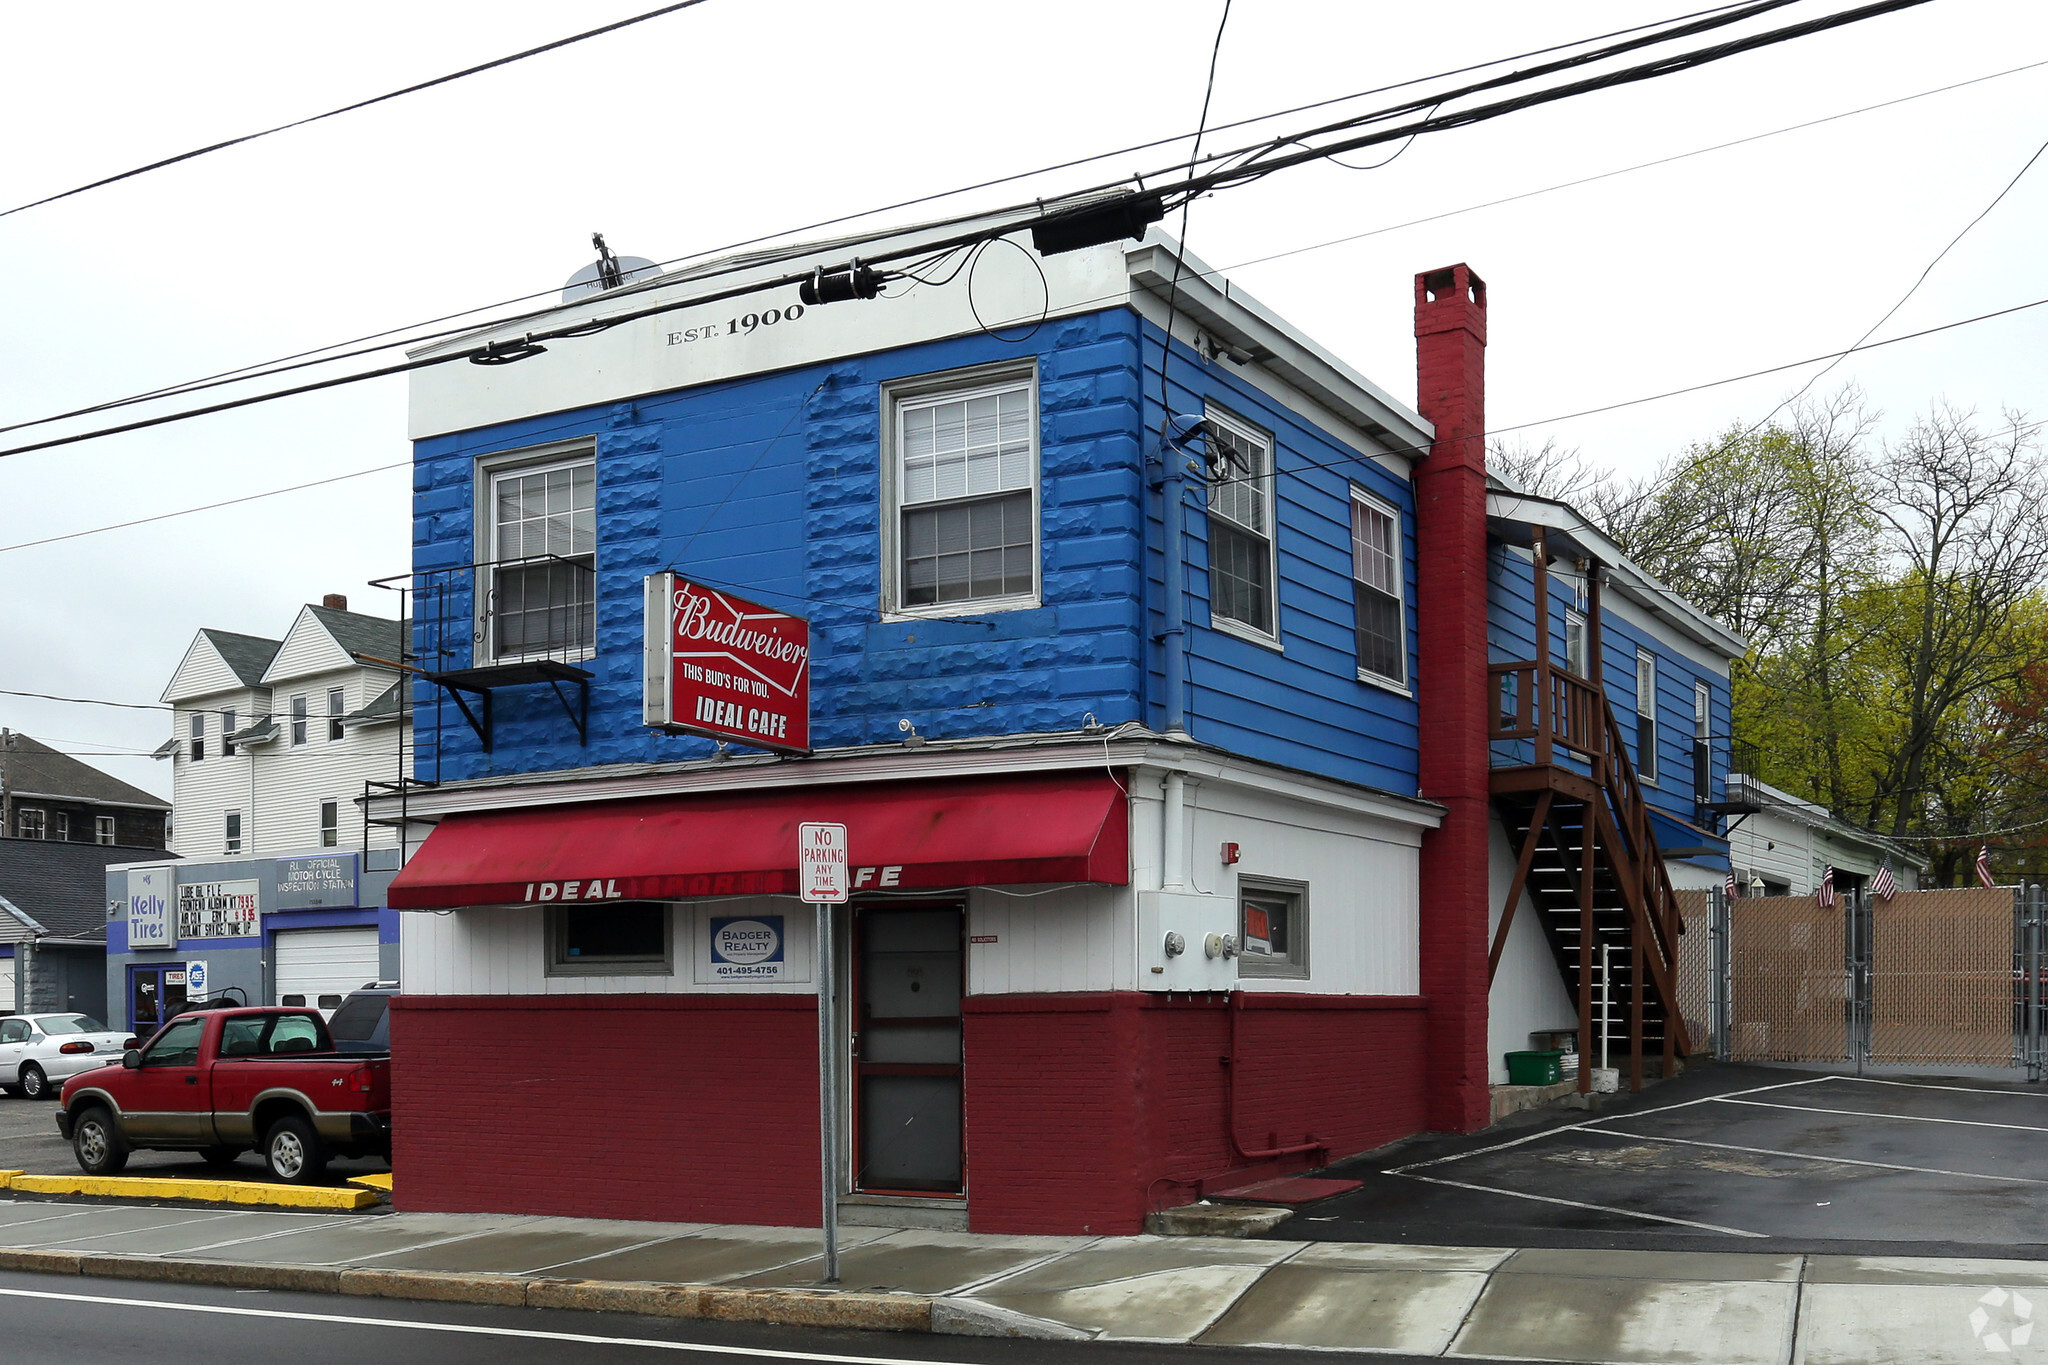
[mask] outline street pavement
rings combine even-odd
[[[0,1168],[43,1174],[80,1174],[69,1143],[62,1138],[55,1125],[56,1103],[0,1094]],[[246,1153],[227,1169],[208,1166],[192,1153],[137,1151],[131,1154],[125,1174],[216,1179],[264,1180],[268,1178],[261,1157]],[[345,1159],[333,1159],[323,1184],[345,1184],[351,1176],[389,1171],[388,1163],[373,1158]]]

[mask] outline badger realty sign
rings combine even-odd
[[[786,614],[667,572],[648,576],[646,583],[646,659],[643,711],[646,725],[785,752],[809,753],[809,623],[807,618]]]

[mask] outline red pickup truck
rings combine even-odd
[[[57,1123],[82,1169],[93,1176],[118,1173],[134,1149],[197,1151],[208,1164],[226,1165],[251,1148],[260,1150],[276,1180],[302,1184],[319,1180],[331,1156],[390,1155],[389,1057],[337,1053],[325,1022],[315,1009],[233,1008],[185,1014],[168,1021],[143,1047],[124,1052],[121,1063],[79,1073],[64,1084]]]

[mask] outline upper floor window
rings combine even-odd
[[[327,691],[327,738],[329,742],[341,740],[345,732],[342,718],[346,709],[344,688],[332,688]]]
[[[52,838],[57,841],[70,842],[70,816],[68,812],[60,811],[54,813]]]
[[[319,804],[319,842],[322,847],[334,847],[338,845],[338,802],[326,801]]]
[[[1268,437],[1212,409],[1207,415],[1208,441],[1215,480],[1209,495],[1210,582],[1212,623],[1238,627],[1274,642],[1278,639],[1272,493],[1272,444]]]
[[[236,712],[231,709],[224,709],[218,712],[221,726],[221,752],[223,756],[234,756],[237,750],[231,738],[236,728]]]
[[[893,608],[919,610],[972,603],[978,606],[1035,604],[1038,590],[1038,450],[1034,379],[1028,375],[1015,379],[893,396]]]
[[[232,854],[242,851],[242,815],[240,811],[226,811],[224,815],[224,852]]]
[[[116,841],[116,817],[108,816],[95,817],[95,842],[104,845],[113,845]]]
[[[1637,772],[1642,781],[1653,784],[1657,782],[1657,722],[1656,718],[1657,672],[1655,655],[1639,649],[1637,656],[1637,693],[1636,708]]]
[[[1589,680],[1587,653],[1587,630],[1585,617],[1576,611],[1568,610],[1565,617],[1565,666],[1570,673]]]
[[[189,717],[189,741],[188,758],[194,762],[203,761],[205,757],[205,716],[203,712],[192,712]]]
[[[295,747],[308,743],[309,701],[307,694],[296,694],[290,698],[290,744]]]
[[[1711,800],[1711,693],[1707,683],[1700,681],[1695,684],[1694,784],[1696,801],[1704,805]]]
[[[26,839],[44,839],[46,835],[45,811],[34,808],[21,808],[16,811],[17,836]]]
[[[1391,507],[1355,488],[1351,501],[1353,569],[1359,673],[1405,685],[1405,622],[1399,514]]]
[[[491,563],[487,612],[492,656],[503,660],[589,651],[595,642],[595,460],[584,458],[569,462],[494,471],[489,474],[490,539],[483,557]]]

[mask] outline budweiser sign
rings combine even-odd
[[[779,751],[809,753],[809,620],[780,612],[667,572],[649,576],[646,581],[646,662],[644,714],[645,724]]]

